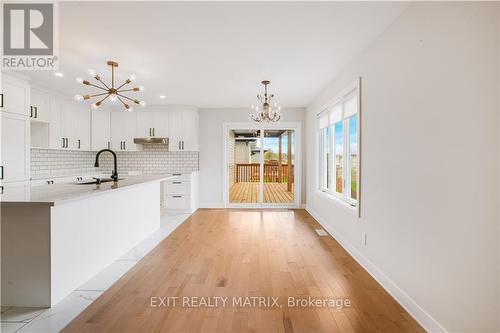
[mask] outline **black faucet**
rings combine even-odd
[[[111,153],[113,155],[114,161],[114,170],[111,176],[111,177],[115,183],[116,182],[118,181],[117,164],[117,157],[115,152],[109,149],[102,149],[97,153],[94,167],[99,167],[99,157],[101,153],[106,152],[106,151]]]

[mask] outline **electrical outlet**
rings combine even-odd
[[[366,233],[362,233],[362,238],[361,236],[362,244],[366,246],[367,244],[367,235]]]

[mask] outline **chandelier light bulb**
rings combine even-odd
[[[146,102],[145,101],[141,101],[139,104],[143,107],[145,107],[146,106]]]
[[[133,82],[136,80],[136,76],[133,74],[132,73],[129,77],[129,79],[132,83]]]
[[[77,76],[76,81],[81,84],[82,84],[84,80],[82,79],[84,78],[78,77]]]
[[[78,94],[74,96],[75,101],[79,102],[83,101],[84,97],[82,95],[78,95]]]
[[[117,99],[117,95],[112,93],[112,94],[109,95],[110,100],[113,102],[115,102]]]
[[[98,109],[99,107],[100,106],[96,103],[94,103],[91,105],[92,109]]]
[[[94,77],[97,75],[96,71],[92,69],[89,69],[88,72],[88,74]]]
[[[139,91],[144,91],[144,85],[143,87],[142,85],[138,87],[139,89]]]

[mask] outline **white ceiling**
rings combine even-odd
[[[396,2],[276,2],[272,3],[256,2],[186,2],[182,3],[174,2],[60,2],[60,70],[66,75],[59,79],[50,72],[24,72],[36,83],[71,96],[92,91],[74,81],[77,76],[87,77],[87,68],[95,69],[107,80],[109,75],[105,64],[107,60],[116,60],[119,64],[118,75],[137,74],[137,83],[147,88],[142,94],[148,105],[193,105],[204,108],[227,107],[246,107],[256,102],[255,95],[261,91],[260,80],[271,79],[271,88],[281,105],[288,107],[306,107],[344,65],[357,55],[385,29],[406,7],[408,3]],[[161,94],[166,96],[165,100],[158,99]]]

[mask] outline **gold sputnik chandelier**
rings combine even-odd
[[[114,61],[107,61],[107,65],[111,66],[111,84],[106,84],[94,70],[89,70],[89,74],[97,81],[97,85],[81,78],[77,78],[77,82],[99,89],[104,92],[91,95],[76,95],[75,100],[79,101],[88,100],[92,98],[100,98],[99,100],[92,104],[92,108],[96,109],[100,107],[105,100],[109,98],[113,102],[119,100],[123,105],[127,111],[132,111],[132,107],[128,103],[133,103],[138,105],[145,106],[146,102],[123,95],[123,93],[130,92],[139,92],[145,89],[141,86],[131,88],[125,87],[129,84],[135,81],[135,76],[133,75],[126,79],[121,85],[115,86],[115,68],[118,67],[118,63]]]
[[[252,105],[250,114],[250,118],[257,122],[276,122],[280,120],[281,116],[281,107],[275,101],[273,105],[271,105],[271,101],[274,97],[274,94],[268,94],[268,86],[271,82],[267,80],[261,82],[264,86],[264,95],[257,94],[257,99],[262,103],[262,107]]]

